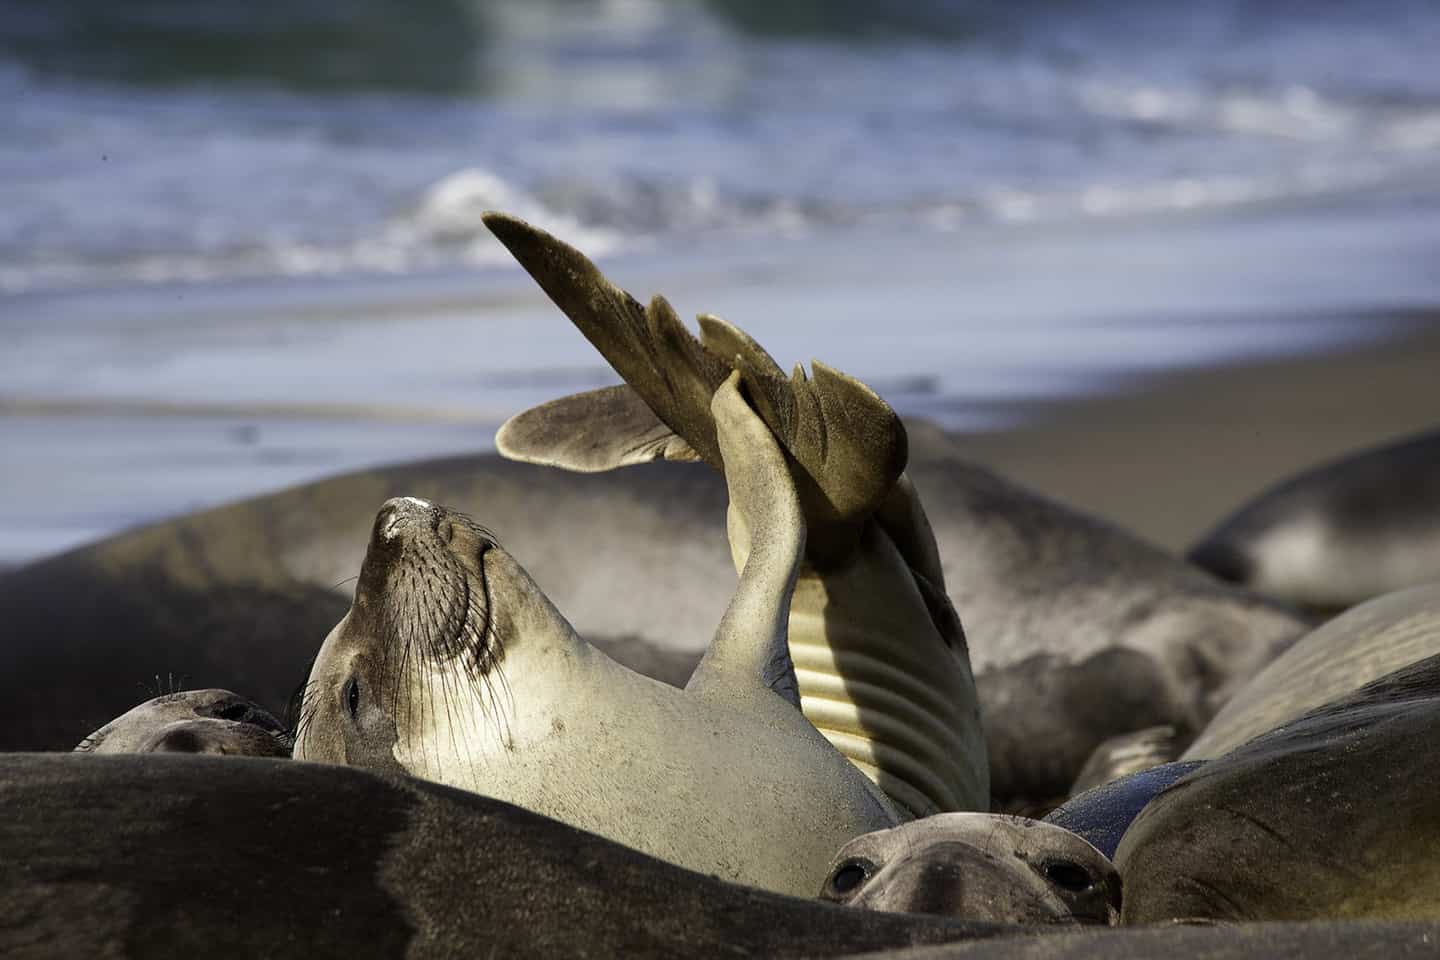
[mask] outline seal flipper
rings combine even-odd
[[[737,370],[716,391],[712,407],[730,495],[729,526],[732,540],[738,537],[748,540],[748,555],[735,592],[706,653],[687,684],[686,691],[701,697],[747,698],[759,690],[754,679],[799,709],[801,702],[788,644],[788,625],[791,599],[805,551],[806,527],[790,472],[774,436],[739,393],[740,374]]]
[[[712,316],[701,317],[703,342],[685,329],[666,300],[656,296],[647,308],[611,282],[581,252],[513,217],[490,211],[483,220],[533,278],[636,392],[639,398],[704,461],[723,470],[710,403],[716,389],[735,365],[742,369],[757,412],[795,464],[795,482],[809,527],[812,562],[822,567],[841,562],[853,546],[864,521],[877,510],[904,469],[908,448],[903,424],[884,401],[863,383],[815,361],[810,379],[798,367],[787,381],[776,364],[748,335]],[[561,454],[549,457],[539,445],[545,432],[526,420],[529,443],[523,449],[524,459],[567,466]]]
[[[723,470],[710,404],[716,389],[730,372],[730,366],[711,353],[683,326],[669,304],[657,295],[647,308],[606,278],[595,265],[578,250],[520,220],[498,212],[486,212],[481,219],[528,273],[668,428],[684,438],[707,463]]]
[[[568,396],[534,407],[510,418],[498,429],[495,440],[498,451],[509,459],[581,472],[598,472],[656,460],[697,461],[703,458],[685,441],[664,424],[627,383]]]

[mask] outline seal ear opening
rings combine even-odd
[[[615,468],[659,460],[694,462],[703,459],[689,444],[664,424],[629,385],[624,384],[576,394],[551,401],[511,417],[497,432],[495,440],[498,451],[508,459],[586,473],[607,471]]]

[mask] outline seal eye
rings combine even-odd
[[[246,722],[249,718],[250,711],[247,705],[241,702],[236,702],[226,706],[217,712],[217,718],[235,722]]]
[[[833,893],[844,895],[851,893],[860,887],[869,878],[871,866],[868,862],[857,859],[851,859],[846,861],[839,866],[833,874],[830,881],[830,888]]]
[[[358,712],[360,693],[358,681],[353,677],[348,684],[346,693],[348,710],[353,721],[358,719]]]
[[[1074,892],[1079,892],[1090,888],[1093,882],[1088,872],[1080,866],[1068,860],[1052,860],[1045,863],[1043,867],[1043,873],[1046,879],[1053,884],[1063,889]]]

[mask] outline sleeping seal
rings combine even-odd
[[[460,515],[411,497],[389,501],[378,514],[350,611],[326,639],[315,662],[301,711],[294,757],[403,772],[512,802],[688,868],[776,891],[808,895],[818,888],[834,850],[855,835],[895,824],[898,816],[883,793],[830,745],[801,714],[785,635],[790,599],[804,552],[806,530],[789,470],[772,436],[740,395],[737,373],[717,389],[712,408],[731,498],[732,529],[744,530],[745,567],[711,645],[683,691],[636,674],[582,640],[514,559],[484,530]]]
[[[1188,559],[1224,579],[1303,606],[1332,609],[1348,607],[1368,598],[1440,578],[1440,432],[1439,428],[1309,469],[1272,487],[1228,517],[1191,549]]]
[[[1116,924],[1121,906],[1121,878],[1110,861],[1081,837],[1049,823],[1012,816],[949,812],[855,838],[838,851],[820,895],[821,899],[870,910],[951,915],[962,919],[1024,924]]]
[[[289,757],[291,750],[290,736],[285,726],[254,702],[225,690],[211,689],[177,692],[154,698],[133,708],[85,737],[74,750],[86,753],[140,753],[157,752],[200,753],[268,757]]]
[[[1440,884],[1440,824],[1435,797],[1440,793],[1440,764],[1433,763],[1440,732],[1440,654],[1403,667],[1205,763],[1154,797],[1126,832],[1117,849],[1116,864],[1125,879],[1124,924],[1177,920],[1282,921],[1317,919],[1440,919],[1440,903],[1433,894]]]

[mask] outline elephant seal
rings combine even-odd
[[[1440,584],[1411,588],[1371,600],[1345,612],[1306,635],[1236,692],[1184,754],[1184,759],[1203,759],[1223,755],[1250,739],[1275,728],[1410,663],[1440,653]]]
[[[1004,928],[941,917],[873,915],[742,887],[693,873],[500,801],[414,779],[333,766],[264,759],[197,756],[0,755],[0,948],[5,957],[139,956],[182,957],[224,943],[226,953],[254,957],[377,956],[413,957],[710,956],[729,952],[777,957],[824,956],[996,935]]]
[[[1279,483],[1230,515],[1189,551],[1188,559],[1219,577],[1302,606],[1332,609],[1344,608],[1379,595],[1440,578],[1440,428],[1317,466]]]
[[[1147,923],[1196,918],[1226,921],[1283,921],[1317,919],[1440,919],[1440,905],[1433,893],[1440,881],[1440,825],[1435,799],[1440,789],[1440,766],[1432,762],[1440,729],[1440,654],[1405,666],[1198,767],[1153,798],[1123,836],[1115,860],[1126,882],[1123,923]]]
[[[855,835],[895,824],[898,816],[883,793],[830,745],[801,714],[786,637],[790,598],[804,551],[806,530],[789,470],[771,434],[740,396],[737,373],[718,388],[712,405],[736,529],[744,531],[747,562],[713,642],[682,692],[616,664],[580,638],[515,560],[487,532],[462,516],[413,498],[392,499],[379,512],[350,611],[323,643],[304,695],[294,757],[399,771],[507,800],[686,867],[779,892],[810,894],[818,887],[834,850]]]
[[[964,633],[946,595],[935,539],[917,495],[903,473],[908,455],[906,431],[890,407],[865,385],[816,361],[809,377],[798,365],[789,377],[763,348],[742,330],[712,315],[701,315],[699,339],[688,331],[662,296],[643,307],[576,249],[514,217],[490,211],[483,221],[559,308],[628,382],[556,400],[513,417],[496,433],[498,451],[512,458],[591,473],[654,459],[702,461],[725,472],[710,398],[735,369],[757,414],[777,442],[792,473],[806,531],[806,550],[790,606],[788,640],[805,717],[910,816],[989,808],[988,764]],[[737,573],[747,565],[744,530],[729,537]]]
[[[854,838],[837,853],[820,895],[821,899],[869,910],[950,915],[964,919],[1023,924],[1116,924],[1121,906],[1121,879],[1112,863],[1087,841],[1060,827],[1025,818],[977,813],[946,813]]]
[[[76,752],[100,754],[165,752],[198,753],[267,757],[289,757],[291,750],[291,739],[286,726],[254,702],[225,690],[208,689],[170,693],[146,701],[88,735],[75,748]]]

